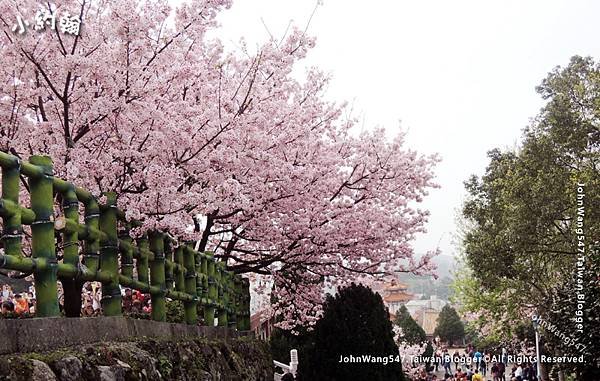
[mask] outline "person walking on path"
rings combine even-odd
[[[521,365],[522,364],[518,364],[518,366],[514,372],[514,377],[515,377],[517,381],[522,381],[523,379],[523,369]]]
[[[482,354],[477,350],[476,350],[473,356],[473,359],[475,363],[475,370],[480,370],[480,363],[482,356]]]
[[[443,361],[444,359],[444,370],[446,374],[451,374],[451,360],[450,353],[449,355],[447,348],[444,352]]]
[[[486,354],[484,351],[480,359],[480,364],[479,368],[482,375],[485,379],[485,377],[487,373],[487,364],[485,360],[486,358]]]
[[[499,381],[506,381],[505,375],[506,371],[506,367],[504,363],[502,362],[501,362],[496,365],[498,365],[498,369]]]

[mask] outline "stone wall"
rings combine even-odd
[[[100,381],[173,380],[252,380],[261,381],[272,380],[274,371],[271,355],[265,343],[255,339],[251,333],[223,327],[206,327],[115,317],[99,317],[95,318],[58,318],[0,319],[0,381],[65,381],[96,380]]]
[[[0,354],[4,354],[52,350],[67,346],[74,345],[108,341],[127,341],[139,338],[173,339],[202,337],[224,339],[252,335],[252,331],[238,331],[234,329],[223,327],[210,327],[160,322],[148,320],[119,317],[103,317],[65,318],[58,317],[52,318],[0,319]]]
[[[146,339],[133,342],[110,342],[81,345],[50,352],[18,354],[0,356],[0,381],[83,381],[190,380],[213,381],[244,380],[269,381],[273,379],[273,363],[266,344],[249,337],[216,340],[204,338],[169,340]]]

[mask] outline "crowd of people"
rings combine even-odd
[[[2,285],[2,290],[0,296],[1,316],[23,316],[35,313],[35,290],[31,286],[27,292],[15,293],[10,285],[4,284],[6,285]]]
[[[135,314],[139,313],[150,314],[152,309],[151,304],[151,299],[149,294],[144,294],[137,290],[127,288],[122,291],[122,299],[123,311],[126,313],[130,313]]]
[[[433,367],[436,373],[440,367],[444,371],[443,381],[533,381],[537,380],[537,369],[535,363],[514,364],[508,373],[508,358],[506,350],[503,349],[501,355],[494,356],[490,353],[483,351],[479,351],[470,344],[463,352],[456,351],[451,355],[447,349],[438,349],[435,353],[435,358],[441,360],[434,362]],[[432,371],[429,375],[424,371],[418,381],[435,381],[440,380]]]
[[[0,296],[0,304],[1,308],[0,313],[1,317],[26,317],[34,315],[36,306],[35,288],[31,285],[26,292],[14,292],[10,285],[4,284]],[[129,288],[121,288],[123,313],[128,314],[151,314],[151,299],[149,294],[145,294]],[[82,286],[81,305],[81,316],[97,316],[101,315],[101,284],[98,282],[87,282]],[[61,312],[64,306],[64,294],[60,281],[57,286],[58,288],[58,301]]]

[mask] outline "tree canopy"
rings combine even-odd
[[[411,345],[420,344],[426,341],[426,334],[422,327],[414,320],[404,305],[403,304],[396,313],[396,317],[394,323],[401,329],[401,333],[399,334],[398,341],[405,342]]]
[[[524,131],[519,148],[512,150],[492,150],[489,154],[490,162],[483,177],[473,177],[465,184],[470,197],[462,209],[467,227],[462,241],[465,259],[469,269],[468,275],[460,278],[457,287],[457,296],[467,310],[475,311],[481,326],[495,326],[495,330],[506,339],[514,336],[515,320],[530,324],[533,314],[559,326],[561,331],[575,334],[576,318],[573,302],[566,302],[569,297],[574,298],[574,277],[579,271],[581,262],[589,272],[594,260],[590,253],[594,243],[600,241],[600,131],[599,127],[600,105],[600,65],[592,59],[574,56],[567,67],[556,67],[536,90],[547,102],[540,113]],[[587,335],[597,329],[599,319],[587,308],[583,318],[587,323]],[[596,292],[598,284],[587,283],[587,299]],[[571,346],[567,350],[564,344],[561,349],[573,354],[582,354]],[[550,345],[551,352],[562,346]],[[591,298],[586,308],[592,306]]]
[[[387,309],[384,305],[381,297],[370,289],[362,285],[353,284],[340,290],[335,297],[329,296],[325,302],[324,313],[323,317],[316,323],[314,331],[314,344],[311,348],[307,361],[307,368],[301,368],[302,380],[400,380],[404,379],[401,363],[397,361],[399,357],[398,347],[394,341],[394,335]],[[386,364],[380,363],[340,363],[340,356],[359,356],[364,355],[379,356],[394,360]]]
[[[456,310],[449,305],[445,305],[438,316],[437,325],[433,335],[441,337],[439,338],[447,343],[451,346],[465,336],[465,332],[464,325],[459,316]]]
[[[298,322],[313,322],[322,300],[323,283],[354,279],[359,275],[380,275],[394,271],[428,272],[431,268],[430,254],[415,262],[410,242],[416,234],[423,231],[428,212],[414,208],[434,185],[432,170],[437,158],[424,156],[405,147],[402,133],[389,140],[382,129],[354,133],[356,122],[342,103],[328,102],[323,95],[330,78],[316,68],[309,68],[300,81],[290,74],[316,42],[302,30],[293,29],[282,41],[270,39],[253,52],[242,40],[240,51],[226,51],[220,40],[206,35],[217,27],[216,16],[233,3],[228,0],[192,0],[174,9],[166,1],[68,0],[55,4],[25,0],[0,2],[0,51],[3,63],[0,69],[0,148],[24,159],[34,154],[49,154],[54,160],[55,174],[90,190],[98,197],[107,190],[118,193],[118,204],[128,215],[144,223],[139,229],[160,228],[184,239],[197,240],[199,250],[211,250],[235,272],[261,274],[274,279],[278,296],[277,312],[290,318],[292,309]],[[68,35],[52,29],[14,33],[12,15],[31,20],[40,7],[59,15],[68,12],[81,18],[80,35]]]

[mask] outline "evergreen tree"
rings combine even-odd
[[[394,322],[397,325],[402,329],[402,333],[399,339],[400,341],[404,341],[411,345],[418,344],[426,341],[426,334],[422,327],[414,320],[404,305],[403,304],[396,314],[396,318]]]
[[[465,333],[463,324],[455,309],[448,305],[443,307],[438,318],[438,324],[434,332],[434,336],[439,336],[442,340],[448,342],[452,347],[453,343],[463,338]]]
[[[353,284],[341,290],[335,297],[329,296],[325,303],[323,317],[317,322],[314,332],[314,340],[306,359],[300,361],[300,374],[302,380],[321,381],[331,381],[335,380],[352,381],[404,380],[401,365],[398,358],[399,354],[388,313],[380,296],[365,286]],[[387,363],[376,363],[340,362],[340,357],[353,356],[361,359],[363,355],[386,358],[394,360]]]
[[[571,368],[577,379],[598,379],[598,291],[597,270],[593,270],[594,257],[588,249],[600,236],[600,133],[598,118],[600,114],[600,64],[589,58],[574,56],[567,67],[556,67],[536,90],[547,102],[538,115],[525,130],[517,150],[491,150],[489,164],[484,176],[472,178],[465,184],[470,196],[463,209],[467,227],[462,240],[467,268],[455,285],[458,299],[467,311],[479,313],[478,325],[499,334],[499,339],[508,340],[515,336],[515,328],[523,324],[530,325],[533,312],[553,329],[541,328],[545,353],[551,355],[585,355],[584,365]],[[583,289],[583,309],[578,308],[578,287]],[[563,371],[572,365],[559,364]],[[577,324],[583,324],[583,331],[577,330]],[[581,259],[581,247],[586,248]],[[542,367],[552,366],[543,362]]]

